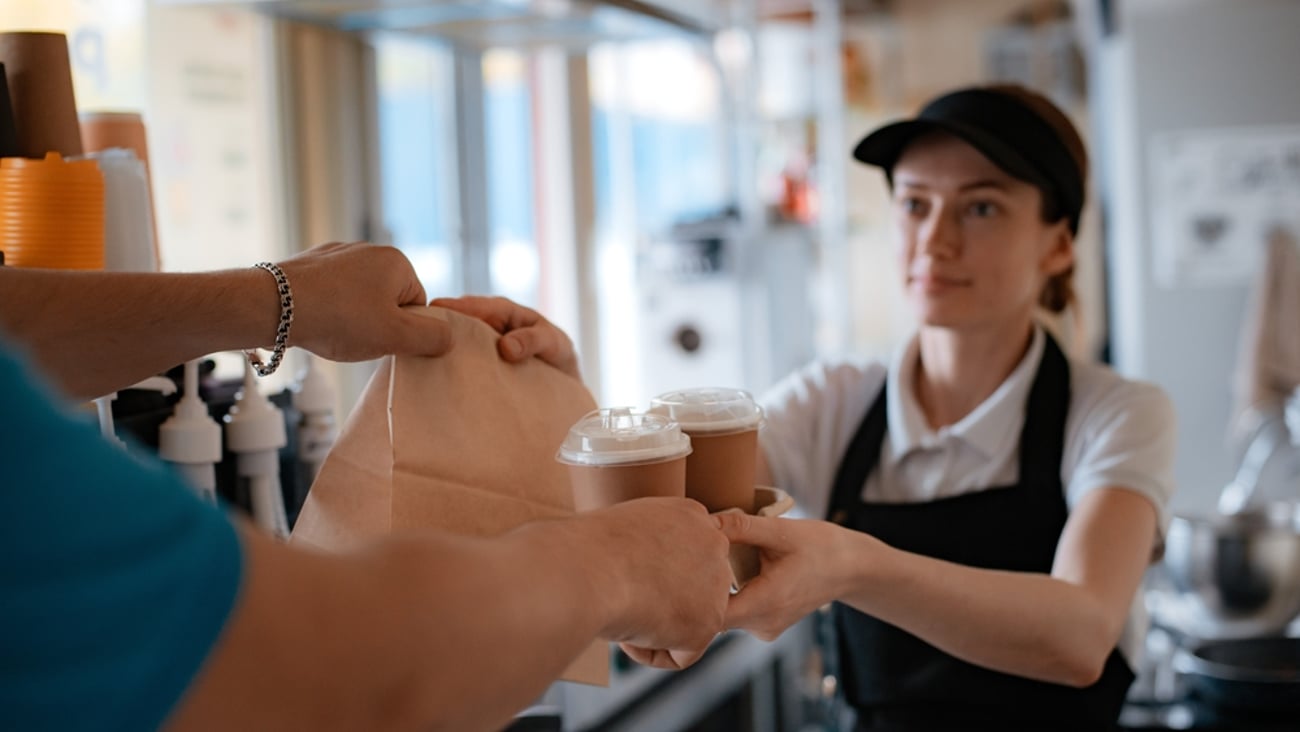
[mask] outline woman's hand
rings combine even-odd
[[[874,538],[827,522],[721,514],[721,529],[731,542],[759,546],[763,569],[729,604],[726,627],[741,627],[764,639],[774,638],[792,623],[833,599],[895,626],[964,661],[996,671],[1081,688],[1095,684],[1122,633],[1132,599],[1140,584],[1157,530],[1157,512],[1150,498],[1116,485],[1092,491],[1074,506],[1060,540],[1051,574],[978,568],[895,549]]]
[[[501,297],[466,296],[458,298],[435,298],[428,305],[450,309],[482,320],[502,335],[498,343],[498,350],[504,360],[513,363],[536,357],[576,379],[581,380],[577,357],[572,343],[567,335],[538,312]]]
[[[821,606],[839,597],[845,592],[853,563],[871,561],[872,547],[884,547],[877,540],[826,521],[758,517],[740,514],[720,514],[722,531],[732,543],[756,546],[760,549],[761,573],[730,599],[725,627],[743,629],[763,640],[773,640],[789,627]]]

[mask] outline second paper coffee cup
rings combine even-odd
[[[652,401],[650,413],[662,415],[676,422],[690,438],[693,450],[687,461],[686,496],[702,503],[712,512],[736,508],[748,513],[754,512],[758,429],[763,421],[763,411],[749,393],[742,390],[722,388],[695,388],[661,394]]]
[[[574,508],[578,511],[594,510],[632,499],[657,496],[681,497],[685,495],[686,460],[692,449],[690,440],[673,421],[660,415],[641,413],[628,408],[611,408],[590,412],[572,426],[557,456],[557,460],[568,465],[574,493]]]

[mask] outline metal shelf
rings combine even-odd
[[[241,7],[288,19],[355,32],[392,31],[432,36],[476,48],[546,46],[583,48],[599,42],[675,36],[706,39],[725,25],[729,3],[687,2],[680,0],[162,0],[165,4]]]

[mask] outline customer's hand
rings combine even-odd
[[[627,643],[620,643],[620,648],[632,659],[638,663],[647,666],[669,670],[682,670],[692,665],[700,659],[708,649],[708,643],[691,650],[682,650],[678,651],[670,650],[645,648]]]
[[[651,498],[632,501],[579,516],[581,521],[594,531],[590,551],[606,553],[612,560],[609,571],[613,574],[601,579],[609,590],[603,594],[611,603],[602,637],[624,643],[638,661],[666,668],[682,668],[695,661],[722,628],[732,579],[728,556],[729,543],[718,528],[718,522],[701,504],[687,499]]]
[[[441,355],[451,347],[450,329],[443,320],[404,310],[404,306],[425,304],[426,295],[408,259],[396,248],[360,243],[332,243],[319,246],[279,264],[290,282],[294,298],[295,314],[289,342],[329,359],[340,361],[362,361],[391,354],[430,356]],[[275,292],[268,286],[266,292],[270,298]]]
[[[458,298],[436,298],[429,305],[447,308],[483,320],[503,336],[498,341],[498,350],[504,360],[513,363],[536,357],[575,378],[581,380],[577,357],[571,340],[565,333],[540,314],[533,310],[501,297],[466,296]]]

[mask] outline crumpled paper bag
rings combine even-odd
[[[453,351],[439,358],[401,357],[387,359],[376,371],[314,482],[293,531],[292,541],[327,549],[346,549],[395,530],[432,529],[483,538],[500,534],[529,521],[573,514],[572,493],[566,469],[555,461],[555,453],[571,425],[596,405],[583,384],[536,359],[516,365],[501,361],[495,346],[499,335],[482,321],[440,308],[426,308],[420,312],[446,320],[453,330]],[[560,677],[566,680],[603,685],[608,684],[609,646],[598,641]],[[509,601],[508,590],[502,589],[502,601]]]

